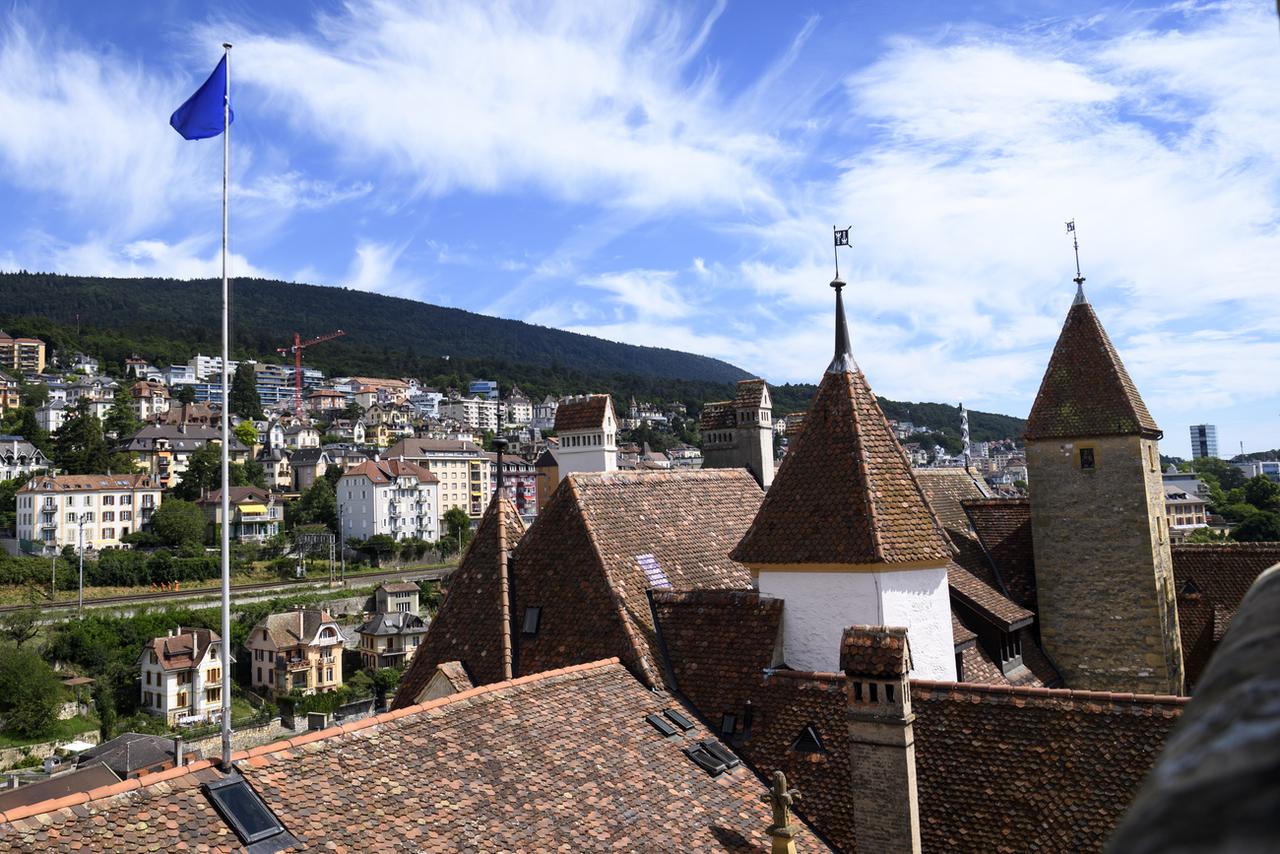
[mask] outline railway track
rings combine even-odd
[[[217,596],[221,593],[219,586],[171,591],[153,591],[105,597],[85,598],[84,605],[85,609],[114,605],[145,604]],[[334,582],[343,586],[375,584],[388,580],[397,580],[407,578],[426,580],[438,580],[453,570],[452,566],[421,569],[391,570],[384,572],[348,576],[345,582]],[[274,592],[287,593],[292,590],[312,591],[329,583],[326,577],[300,580],[232,585],[231,594]],[[40,604],[41,610],[76,610],[78,601],[72,599]],[[25,604],[0,606],[0,613],[15,611],[30,607]]]

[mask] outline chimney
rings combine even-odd
[[[911,663],[906,629],[901,627],[853,626],[844,630],[840,651],[840,667],[844,674],[846,694],[846,717],[849,739],[854,826],[860,850],[920,853],[921,843],[909,678]]]
[[[184,765],[184,740],[181,734],[173,736],[174,763],[175,767],[180,767]]]

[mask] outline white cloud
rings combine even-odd
[[[238,78],[269,93],[269,104],[309,135],[330,141],[348,162],[375,160],[415,183],[420,193],[443,194],[458,188],[488,193],[532,186],[569,201],[650,211],[675,206],[759,207],[773,204],[770,185],[756,167],[782,156],[782,147],[771,134],[744,126],[742,118],[721,105],[713,72],[687,84],[681,76],[698,51],[716,12],[702,22],[690,22],[645,3],[599,6],[575,3],[417,4],[364,0],[318,20],[318,34],[279,36],[249,31],[237,35],[242,58],[237,65]]]
[[[175,243],[153,238],[134,240],[123,244],[100,237],[92,237],[82,243],[65,243],[48,235],[32,234],[19,250],[7,252],[0,269],[54,270],[71,275],[117,277],[169,277],[181,279],[221,278],[221,249],[211,241],[203,238],[193,238]],[[243,256],[234,252],[229,253],[228,268],[230,277],[274,278],[273,274],[256,266]]]
[[[406,247],[404,243],[400,244],[363,239],[358,242],[345,278],[340,284],[357,290],[377,292],[388,295],[403,296],[413,295],[421,283],[416,278],[398,269],[397,265]]]

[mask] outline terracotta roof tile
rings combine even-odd
[[[871,626],[852,626],[845,629],[842,636],[840,652],[840,669],[845,673],[866,677],[887,679],[902,676],[910,670],[910,657],[906,629],[901,627]]]
[[[1079,300],[1069,311],[1030,413],[1025,436],[1029,440],[1091,436],[1137,434],[1157,437],[1161,434],[1090,304]]]
[[[598,429],[602,428],[607,412],[612,410],[611,395],[591,395],[561,403],[556,411],[554,428],[556,432]]]
[[[948,560],[953,553],[861,371],[825,374],[805,418],[805,429],[792,443],[749,531],[733,552],[734,559],[750,565],[810,563],[855,564]]]
[[[954,468],[914,468],[913,473],[935,513],[945,528],[966,531],[970,531],[970,522],[960,502],[966,499],[980,499],[991,496],[984,482],[965,469]]]
[[[706,403],[703,408],[699,421],[699,429],[704,432],[709,430],[724,429],[730,429],[736,426],[736,413],[732,401],[718,401]]]
[[[965,604],[1003,630],[1008,631],[1025,626],[1033,620],[1035,615],[1030,611],[1016,604],[966,569],[953,562],[948,568],[948,581],[952,597],[958,598]]]
[[[991,498],[962,500],[962,506],[969,517],[978,540],[994,565],[1000,585],[1014,602],[1032,611],[1036,610],[1036,585],[1029,500],[1024,498],[1012,499]]]
[[[956,647],[960,647],[975,640],[978,635],[967,627],[952,613],[951,617],[953,641]]]
[[[758,851],[768,847],[770,814],[762,781],[743,767],[712,778],[684,755],[681,748],[712,735],[703,727],[666,740],[645,723],[644,716],[678,705],[669,697],[648,691],[615,662],[600,662],[462,693],[348,727],[331,729],[275,745],[251,758],[237,753],[242,774],[300,843],[295,850],[366,851],[548,850],[645,851],[672,846],[693,852]],[[162,782],[88,801],[45,802],[43,811],[0,825],[0,851],[241,851],[238,841],[201,792],[198,784],[221,775],[202,762]],[[828,850],[816,836],[805,835],[804,850]]]
[[[734,409],[752,409],[759,408],[764,402],[767,396],[767,386],[763,379],[754,378],[741,380],[737,382],[735,398],[733,402]]]

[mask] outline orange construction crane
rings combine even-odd
[[[302,379],[301,362],[303,349],[345,335],[344,331],[339,330],[305,341],[301,340],[299,333],[295,332],[293,345],[291,347],[277,348],[278,353],[285,356],[293,354],[295,362],[295,417],[302,418]]]

